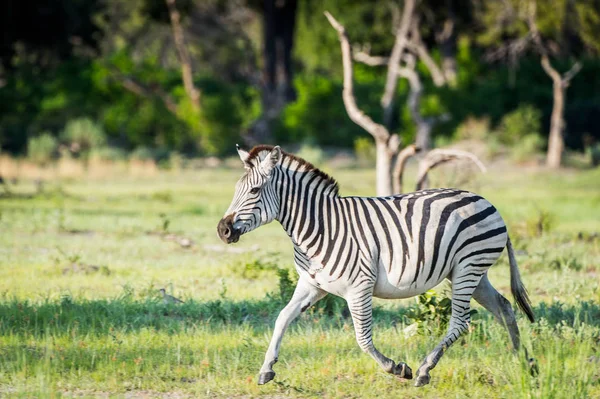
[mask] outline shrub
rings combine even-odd
[[[417,330],[420,334],[429,333],[436,333],[445,329],[450,319],[452,310],[451,299],[448,297],[439,298],[434,290],[430,290],[416,297],[416,304],[409,309],[407,316],[410,321],[417,325]]]
[[[513,159],[518,162],[523,162],[527,160],[540,153],[544,146],[545,142],[543,138],[537,134],[527,134],[522,137],[518,145],[514,145],[511,150],[511,155]]]
[[[321,165],[325,159],[324,151],[317,146],[312,145],[308,144],[303,144],[300,148],[295,154],[308,161],[317,166]]]
[[[69,121],[66,125],[61,135],[61,139],[68,144],[71,151],[74,155],[87,159],[89,156],[91,151],[105,145],[106,137],[103,129],[100,125],[88,118],[79,118]]]
[[[548,211],[544,210],[538,210],[537,213],[526,219],[525,223],[526,225],[526,230],[529,236],[533,237],[540,236],[551,231],[555,223],[555,215]]]
[[[32,137],[28,140],[28,157],[34,162],[41,165],[44,165],[48,163],[55,157],[58,147],[58,140],[48,132],[43,132],[40,136]]]
[[[502,119],[500,125],[500,132],[499,137],[503,143],[512,146],[522,144],[522,140],[525,136],[532,135],[540,135],[541,123],[541,112],[536,108],[530,105],[524,105],[505,115]]]
[[[113,162],[126,160],[127,156],[125,151],[119,148],[111,147],[99,147],[101,148],[94,149],[90,151],[90,158],[93,159],[105,161],[113,161]]]
[[[460,140],[478,140],[483,141],[488,137],[490,130],[490,119],[487,117],[478,118],[470,116],[458,126],[455,133],[455,137]]]

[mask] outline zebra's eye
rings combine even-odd
[[[256,194],[260,191],[261,187],[255,187],[251,189],[250,192],[252,194]]]

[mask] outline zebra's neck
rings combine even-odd
[[[279,199],[279,213],[277,218],[295,245],[306,251],[320,247],[319,241],[323,239],[333,218],[331,217],[339,208],[339,199],[337,183],[333,179],[310,164],[298,162],[296,158],[285,157],[277,169],[276,188]]]

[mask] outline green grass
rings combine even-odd
[[[0,196],[0,397],[332,397],[547,398],[600,397],[600,240],[592,235],[600,230],[600,170],[556,173],[514,170],[493,171],[468,185],[497,206],[507,221],[518,252],[518,261],[539,321],[532,325],[518,315],[523,341],[539,362],[540,376],[532,378],[524,361],[511,353],[507,333],[480,307],[472,331],[450,349],[432,374],[432,385],[419,389],[386,374],[356,345],[350,319],[322,307],[303,315],[285,335],[275,381],[260,387],[255,384],[275,319],[284,302],[279,294],[277,268],[292,268],[292,244],[277,223],[258,229],[233,246],[224,246],[216,236],[216,224],[227,207],[241,169],[164,173],[153,179],[135,179],[124,176],[103,180],[53,182],[44,195],[34,195],[34,184],[23,183],[13,188],[13,196]],[[404,337],[408,309],[415,301],[377,301],[375,314],[374,339],[380,351],[415,368],[440,339],[438,334]],[[373,189],[372,170],[327,170],[339,180],[343,195],[369,195]],[[504,257],[490,272],[491,282],[510,299],[507,261]],[[160,287],[187,301],[179,306],[162,304],[157,294]],[[541,214],[549,215],[548,229],[539,236],[535,227]],[[176,242],[182,236],[194,241],[189,249]]]

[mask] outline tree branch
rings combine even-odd
[[[418,20],[413,25],[411,31],[411,40],[409,43],[409,48],[416,52],[418,56],[423,62],[429,71],[436,87],[441,87],[446,83],[446,79],[442,70],[431,56],[428,51],[420,36]]]
[[[169,11],[175,45],[179,58],[181,64],[182,78],[185,90],[196,112],[200,110],[200,91],[195,86],[193,80],[191,60],[185,42],[183,30],[180,22],[181,18],[176,6],[176,0],[165,0]]]
[[[571,68],[571,69],[564,74],[562,80],[563,87],[567,87],[568,86],[570,82],[575,76],[582,68],[582,65],[578,60]]]
[[[425,188],[425,183],[427,179],[428,172],[432,169],[444,163],[458,159],[465,159],[471,161],[479,168],[482,173],[486,173],[487,169],[479,159],[473,154],[467,151],[446,149],[436,149],[429,152],[421,161],[419,165],[419,170],[417,178],[416,190],[421,190]]]
[[[379,66],[388,65],[389,61],[389,57],[377,56],[373,56],[368,52],[362,49],[353,52],[353,59],[358,62],[371,66]]]
[[[390,139],[390,135],[386,127],[375,122],[367,115],[362,112],[358,107],[356,103],[353,90],[352,51],[344,26],[339,23],[329,12],[325,11],[325,15],[332,26],[338,33],[341,47],[343,64],[343,100],[347,113],[351,120],[364,129],[378,141],[386,142]]]
[[[407,42],[407,35],[409,31],[414,10],[415,0],[405,0],[400,24],[396,32],[396,37],[393,49],[390,57],[388,61],[388,69],[385,88],[381,101],[384,112],[384,125],[389,128],[392,119],[393,109],[394,95],[396,91],[399,64]]]
[[[403,175],[405,166],[408,159],[415,155],[415,154],[419,152],[419,148],[415,144],[411,144],[400,151],[396,159],[396,160],[393,172],[393,190],[394,194],[401,194],[403,191]]]

